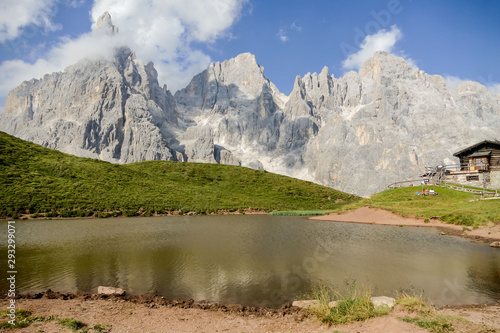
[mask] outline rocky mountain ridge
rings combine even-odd
[[[8,94],[4,114],[0,115],[0,130],[44,146],[80,156],[96,158],[116,163],[126,163],[147,160],[189,161],[240,165],[287,175],[314,182],[359,195],[369,195],[385,188],[389,183],[419,176],[426,167],[454,161],[452,153],[481,140],[500,138],[500,99],[477,82],[464,82],[456,89],[450,88],[443,77],[426,73],[409,65],[404,59],[384,52],[377,52],[356,72],[352,71],[337,79],[325,67],[321,72],[296,77],[293,90],[289,96],[284,95],[265,77],[263,69],[252,54],[245,53],[226,61],[213,63],[203,72],[195,76],[187,86],[172,95],[166,86],[160,87],[153,63],[144,64],[129,48],[123,47],[116,50],[113,59],[83,60],[61,72],[25,82]],[[108,17],[103,17],[98,28],[107,33],[118,32]]]
[[[144,65],[129,48],[118,49],[113,60],[83,61],[69,67],[62,73],[47,74],[40,80],[34,79],[25,82],[8,94],[0,127],[3,131],[44,146],[80,156],[96,158],[112,162],[125,163],[154,159],[176,160],[176,152],[169,148],[175,141],[174,132],[177,128],[177,118],[174,99],[167,89],[158,87],[157,74],[152,63]]]

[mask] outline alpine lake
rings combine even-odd
[[[21,293],[44,291],[48,289],[63,292],[96,292],[99,285],[124,288],[129,294],[146,295],[157,294],[169,299],[192,299],[231,304],[277,307],[292,300],[305,298],[316,285],[327,285],[342,291],[354,283],[360,287],[371,287],[374,296],[396,296],[401,292],[421,294],[437,306],[483,303],[495,303],[500,300],[500,251],[483,244],[453,236],[442,236],[436,229],[317,221],[295,216],[244,215],[224,215],[220,216],[197,216],[15,221],[17,289]],[[0,233],[3,255],[0,259],[0,267],[7,268],[7,232]],[[8,280],[1,279],[0,290],[9,290]],[[0,229],[7,231],[7,222],[0,222]]]

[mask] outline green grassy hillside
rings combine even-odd
[[[72,156],[31,143],[0,132],[0,216],[15,216],[27,213],[50,213],[46,216],[82,216],[91,215],[95,212],[122,212],[127,215],[165,213],[174,211],[204,213],[209,213],[223,210],[233,211],[251,208],[257,210],[330,210],[360,198],[312,183],[270,173],[241,167],[212,164],[173,162],[165,161],[149,161],[124,165],[118,165],[96,160]]]

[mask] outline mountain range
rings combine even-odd
[[[4,114],[0,115],[0,130],[44,146],[79,156],[95,158],[115,163],[127,163],[148,160],[165,160],[239,165],[286,175],[328,186],[346,192],[364,196],[378,192],[394,181],[416,178],[423,173],[425,167],[458,161],[452,156],[454,152],[483,140],[492,140],[500,137],[500,95],[491,93],[481,84],[469,81],[461,83],[456,89],[449,87],[443,77],[429,74],[409,65],[403,58],[384,52],[377,52],[365,62],[358,72],[351,71],[336,79],[325,66],[321,72],[296,77],[292,93],[287,97],[265,76],[263,67],[258,64],[254,55],[246,52],[226,61],[212,63],[206,70],[195,76],[187,86],[173,94],[158,82],[158,75],[152,63],[145,64],[127,47],[116,48],[112,59],[84,59],[61,72],[24,82],[7,95]],[[110,18],[104,17],[100,25],[113,30]]]

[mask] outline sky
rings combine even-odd
[[[325,65],[336,78],[351,70],[357,71],[364,61],[379,49],[403,57],[411,64],[430,74],[439,74],[446,78],[450,86],[455,87],[463,80],[478,81],[495,93],[500,93],[500,1],[492,0],[475,1],[463,0],[289,0],[285,1],[253,0],[24,0],[0,0],[0,112],[1,114],[7,93],[24,81],[58,71],[84,58],[110,57],[113,47],[128,45],[143,62],[153,61],[159,73],[159,81],[173,92],[184,87],[194,75],[204,70],[211,62],[227,60],[244,52],[254,53],[258,63],[264,67],[266,76],[285,94],[290,94],[296,76],[321,71]],[[113,22],[119,29],[119,33],[114,36],[92,32],[98,17],[105,11],[109,11]]]

